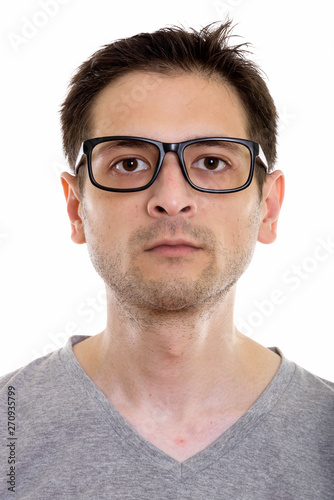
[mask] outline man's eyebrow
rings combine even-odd
[[[99,144],[99,147],[104,149],[104,148],[108,149],[108,147],[136,147],[140,146],[141,147],[152,148],[154,145],[148,142],[138,139],[111,139],[109,140]]]
[[[239,151],[243,148],[246,148],[243,144],[236,142],[226,140],[218,140],[208,139],[191,144],[191,147],[200,147],[204,145],[207,146],[223,146],[227,149],[235,151]]]

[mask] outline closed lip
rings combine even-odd
[[[188,240],[182,239],[162,239],[155,242],[146,249],[146,251],[149,251],[159,247],[168,246],[172,247],[179,246],[183,246],[198,249],[202,248],[202,247],[195,243]]]

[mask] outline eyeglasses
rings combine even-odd
[[[161,169],[165,155],[169,152],[176,153],[183,174],[188,183],[196,190],[211,193],[226,193],[239,191],[249,187],[253,177],[256,158],[261,159],[260,165],[268,171],[268,164],[261,147],[258,143],[248,140],[222,137],[214,138],[203,138],[177,143],[165,143],[145,138],[125,136],[112,136],[86,140],[82,143],[75,166],[75,176],[84,162],[84,155],[86,156],[89,176],[93,185],[100,189],[115,192],[132,192],[144,190],[151,186],[156,179]]]

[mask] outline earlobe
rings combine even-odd
[[[77,177],[72,175],[67,172],[63,172],[61,175],[61,181],[66,201],[67,207],[67,212],[70,220],[71,228],[71,237],[74,242],[78,244],[82,244],[86,242],[85,237],[83,223],[81,213],[81,197]]]
[[[274,242],[277,235],[277,228],[278,220],[281,208],[283,202],[285,185],[284,176],[281,171],[277,170],[272,173],[267,175],[263,188],[262,205],[263,203],[263,214],[258,237],[259,242],[267,244]]]

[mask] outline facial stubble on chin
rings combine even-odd
[[[225,248],[219,243],[210,229],[204,226],[194,225],[180,217],[171,221],[164,219],[155,222],[154,226],[147,228],[139,227],[131,236],[126,247],[116,246],[111,250],[105,250],[103,243],[105,239],[104,234],[98,231],[96,225],[91,224],[89,216],[84,209],[84,222],[87,245],[91,260],[96,270],[107,286],[113,293],[120,305],[127,309],[131,308],[143,309],[158,313],[189,310],[203,306],[213,305],[224,298],[246,269],[252,257],[255,245],[255,229],[258,225],[258,213],[253,213],[247,224],[248,234],[246,240],[242,238],[242,244],[236,245],[233,250]],[[202,245],[207,263],[195,279],[179,275],[174,269],[171,261],[171,271],[156,279],[147,279],[136,262],[139,250],[153,242],[159,237],[167,235],[172,236],[176,234],[188,237]],[[129,263],[124,269],[124,255]]]

